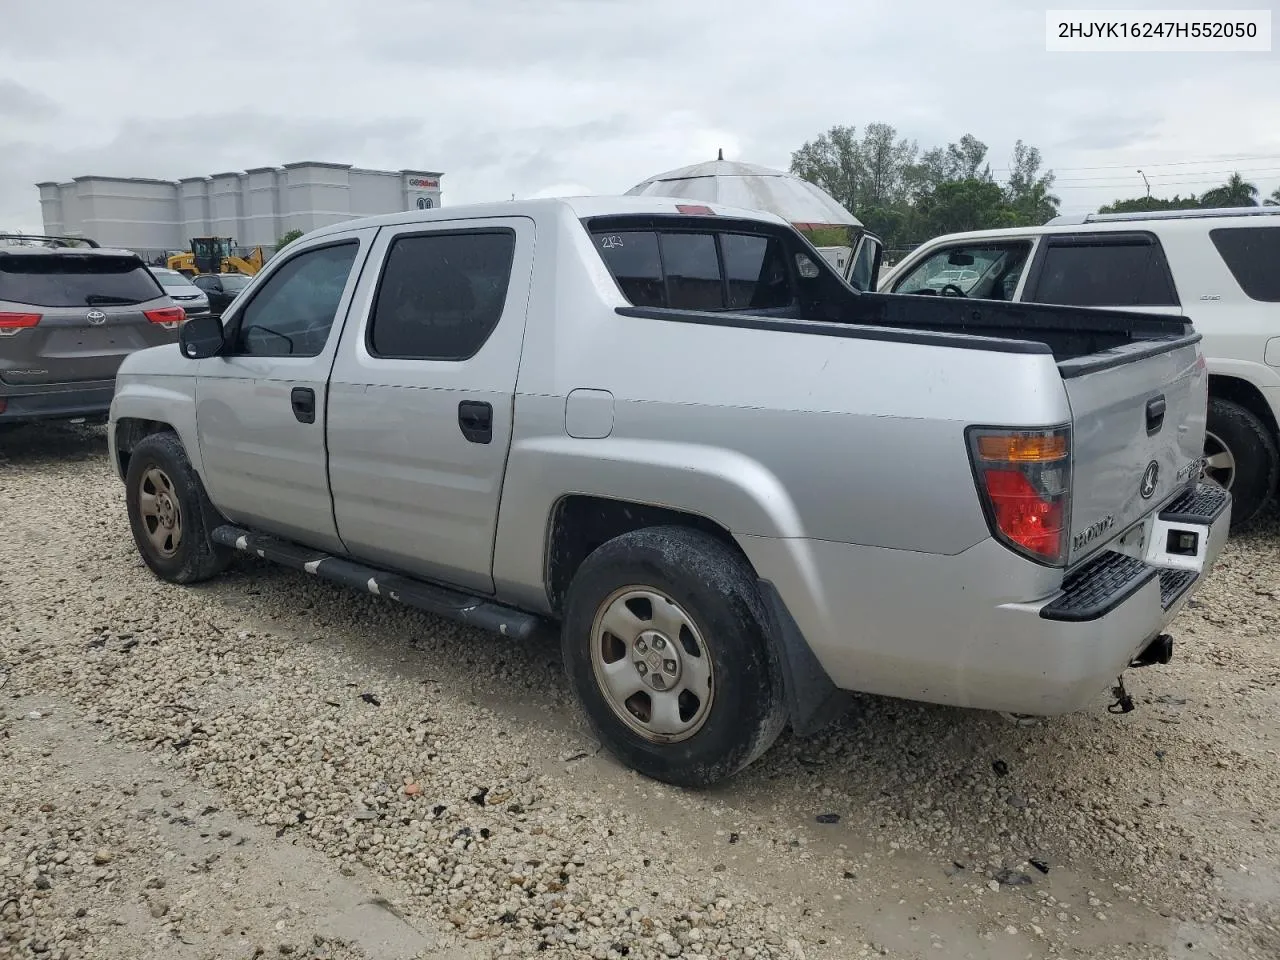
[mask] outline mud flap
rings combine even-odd
[[[794,733],[799,736],[807,736],[819,731],[841,717],[849,708],[852,699],[850,693],[837,688],[813,653],[772,582],[760,578],[758,586],[768,612],[770,641],[774,644],[784,675],[784,689],[790,724]]]

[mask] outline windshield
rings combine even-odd
[[[241,275],[223,275],[221,278],[224,291],[230,292],[237,292],[245,288],[249,283],[251,278]]]
[[[103,255],[59,255],[0,256],[0,300],[47,307],[66,307],[90,305],[132,305],[155,299],[164,294],[140,260],[135,257]]]
[[[167,289],[172,288],[188,288],[194,286],[186,277],[179,273],[175,272],[165,272],[153,271],[160,284]]]

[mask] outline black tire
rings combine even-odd
[[[580,566],[569,589],[562,629],[562,651],[568,677],[597,737],[622,762],[648,777],[680,786],[703,787],[732,776],[767,751],[786,724],[781,667],[767,633],[768,618],[750,565],[727,545],[704,532],[677,526],[646,528],[619,536],[596,549]],[[597,614],[611,597],[630,585],[654,590],[680,606],[700,635],[710,660],[711,698],[700,727],[685,739],[672,742],[653,742],[618,717],[597,680],[591,652],[593,629]]]
[[[182,444],[174,433],[165,432],[146,436],[131,452],[125,479],[127,510],[135,543],[145,563],[158,577],[171,583],[188,584],[209,579],[227,569],[234,551],[212,542],[209,534],[219,518],[186,454]],[[156,527],[144,515],[142,501],[144,492],[156,489],[151,479],[157,470],[171,483],[162,488],[169,504],[175,506],[181,535],[168,555],[155,542],[151,531]]]
[[[1226,448],[1235,464],[1234,475],[1228,483],[1233,499],[1231,529],[1237,531],[1249,525],[1265,507],[1275,491],[1280,468],[1280,453],[1265,423],[1249,410],[1229,400],[1213,397],[1208,405],[1206,455],[1216,452],[1215,438]],[[1220,480],[1211,466],[1207,471],[1210,477]]]

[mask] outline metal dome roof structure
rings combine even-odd
[[[696,164],[656,175],[628,190],[627,196],[661,196],[710,202],[770,212],[801,228],[816,228],[834,226],[863,226],[858,219],[818,186],[789,173],[753,164],[724,160],[722,151],[717,160]]]

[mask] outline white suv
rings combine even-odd
[[[1078,305],[1186,314],[1204,338],[1203,347],[1211,376],[1206,445],[1206,473],[1233,492],[1233,528],[1253,520],[1275,493],[1280,462],[1280,207],[1262,207],[1057,217],[1040,227],[977,231],[942,236],[922,244],[879,281],[880,292]],[[945,282],[963,269],[965,282]]]

